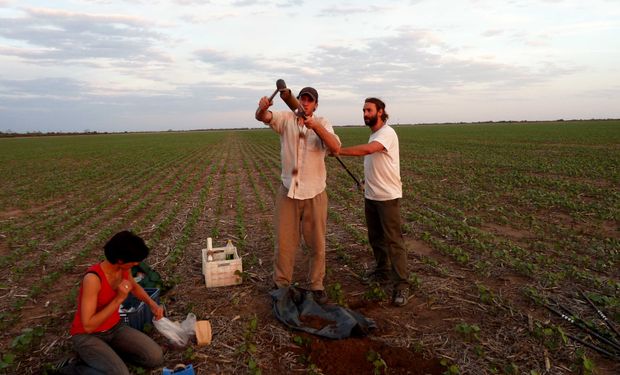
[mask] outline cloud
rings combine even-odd
[[[320,10],[319,15],[321,17],[340,17],[352,15],[356,14],[375,13],[384,11],[390,9],[389,7],[379,6],[374,5],[370,6],[357,7],[351,6],[342,6],[339,5],[335,6],[324,8]]]
[[[138,61],[145,64],[152,63],[167,63],[171,60],[166,54],[157,50],[156,45],[166,39],[162,34],[152,31],[148,22],[144,19],[132,16],[108,14],[101,15],[42,8],[25,8],[25,16],[12,18],[0,18],[0,37],[17,42],[13,48],[5,51],[26,60],[37,63],[41,60],[53,63],[81,62],[91,59],[118,59],[118,61]]]
[[[410,29],[402,28],[397,35],[379,38],[372,38],[355,46],[321,46],[307,64],[322,72],[317,85],[324,86],[331,86],[333,77],[337,74],[339,84],[351,93],[383,90],[405,95],[422,90],[442,90],[446,92],[463,89],[467,86],[481,88],[518,88],[555,79],[564,75],[570,74],[575,71],[552,64],[544,64],[537,70],[512,64],[462,57],[458,55],[458,51],[444,42],[436,35],[426,30]]]
[[[487,59],[460,56],[458,50],[447,43],[437,34],[428,30],[403,27],[393,36],[368,38],[353,45],[324,45],[317,47],[315,53],[298,57],[294,55],[271,60],[261,56],[248,56],[212,49],[204,49],[195,52],[196,59],[209,65],[213,71],[223,75],[232,71],[255,77],[270,77],[283,78],[293,90],[307,84],[332,89],[335,99],[357,96],[361,93],[382,91],[397,95],[409,96],[413,93],[446,92],[456,92],[470,90],[480,91],[518,89],[540,84],[573,74],[581,69],[577,67],[563,67],[551,62],[540,61],[535,68]],[[238,87],[265,84],[245,81]],[[216,96],[227,96],[217,92]]]
[[[258,5],[262,3],[262,1],[256,0],[235,0],[237,1],[232,1],[232,5],[235,6],[247,6]]]
[[[265,65],[257,62],[257,58],[253,58],[241,56],[237,56],[233,54],[212,49],[203,49],[195,51],[195,55],[201,62],[213,65],[216,68],[223,71],[228,70],[236,70],[243,71],[264,69]]]
[[[588,90],[583,91],[580,95],[581,96],[589,98],[604,99],[612,101],[616,101],[620,96],[620,85],[612,85],[611,87],[605,88],[600,89]]]
[[[15,131],[81,131],[88,129],[95,131],[133,131],[144,130],[146,125],[149,130],[189,129],[223,127],[258,126],[250,109],[255,107],[259,97],[267,94],[261,90],[249,88],[207,83],[198,83],[176,87],[174,90],[117,90],[92,86],[86,82],[68,78],[47,78],[43,79],[21,80],[0,79],[0,101],[4,107],[0,114],[0,124]],[[0,131],[7,130],[0,126]]]
[[[276,83],[267,88],[264,81],[221,84],[203,82],[181,85],[169,90],[153,90],[101,87],[67,77],[31,80],[0,80],[0,100],[4,107],[0,114],[0,124],[10,124],[11,129],[21,131],[81,131],[85,129],[100,131],[121,131],[213,128],[259,126],[252,114],[259,97],[270,94]],[[446,94],[467,90],[469,97],[475,97],[476,86],[485,95],[498,99],[504,94],[506,102],[510,102],[510,90],[541,84],[556,77],[573,73],[549,62],[538,71],[505,64],[494,64],[443,56],[426,50],[432,46],[444,46],[439,39],[437,45],[429,42],[436,39],[422,31],[412,31],[389,38],[376,38],[367,41],[363,48],[323,47],[315,53],[322,58],[307,62],[308,69],[314,69],[315,75],[311,76],[298,69],[270,73],[275,77],[280,74],[294,91],[307,84],[317,87],[329,99],[320,106],[335,121],[338,111],[334,105],[346,103],[345,107],[351,108],[351,103],[342,98],[357,98],[372,94],[389,100],[392,109],[402,100],[404,107],[424,98],[429,106],[438,104],[431,98],[445,98]],[[235,56],[215,51],[205,51],[204,59],[222,67],[233,65],[240,69],[258,69],[260,65],[243,56]],[[587,93],[592,96],[617,97],[617,87],[611,90]],[[284,105],[276,100],[275,110],[285,110]],[[336,72],[328,71],[330,59]],[[385,59],[385,53],[389,53],[390,59]]]
[[[182,5],[190,5],[188,6],[199,5],[210,4],[213,2],[210,0],[174,0],[174,4],[175,3]]]
[[[222,77],[236,77],[234,81],[226,79],[228,84],[240,87],[261,87],[267,83],[275,85],[275,81],[280,78],[288,82],[305,82],[309,79],[319,79],[329,72],[321,66],[317,66],[310,58],[290,56],[282,57],[266,57],[262,55],[246,55],[213,49],[202,49],[194,52],[194,56],[202,63],[207,64],[211,72],[215,74],[212,79],[221,81]],[[333,80],[331,84],[337,84]],[[343,79],[339,76],[338,80]]]
[[[300,7],[304,5],[305,1],[303,0],[295,1],[297,0],[285,0],[276,4],[276,6],[284,8],[295,7]]]
[[[235,12],[210,12],[206,14],[198,14],[194,13],[181,16],[181,19],[187,22],[194,24],[207,24],[211,22],[219,21],[227,19],[232,19],[240,16]]]
[[[384,97],[391,105],[401,104],[401,120],[411,115],[411,107],[424,101],[428,119],[479,119],[474,114],[476,104],[485,118],[499,101],[509,113],[531,113],[523,107],[523,100],[545,107],[554,99],[561,110],[571,95],[585,102],[599,100],[611,109],[610,98],[617,97],[616,70],[610,72],[617,51],[612,49],[617,23],[613,9],[596,3],[585,6],[575,0],[541,6],[533,0],[511,0],[506,6],[487,0],[469,0],[446,11],[430,1],[406,1],[388,8],[352,2],[255,1],[157,0],[78,0],[52,3],[55,9],[27,7],[27,2],[0,0],[0,124],[19,130],[44,130],[53,124],[64,130],[157,130],[254,125],[253,114],[258,98],[273,93],[276,79],[282,78],[293,91],[309,84],[321,91],[321,111],[337,123],[350,123],[352,102],[357,112],[360,97],[375,95]],[[316,27],[316,37],[299,39],[298,27]],[[460,9],[467,9],[474,2],[476,14],[464,19]],[[574,9],[596,13],[571,17]],[[549,10],[558,10],[556,17],[546,18]],[[532,30],[530,26],[534,19],[542,27]],[[448,105],[455,110],[451,113],[440,109]],[[601,113],[617,113],[601,107]],[[501,119],[503,109],[494,109]]]
[[[496,29],[489,29],[491,30],[487,30],[482,33],[482,36],[487,37],[492,37],[500,35],[504,33],[504,30]]]
[[[0,80],[0,96],[7,98],[33,98],[56,97],[73,98],[78,97],[83,90],[85,85],[77,80],[65,78],[42,78],[44,79],[24,80]]]

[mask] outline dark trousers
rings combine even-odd
[[[384,201],[378,201],[365,199],[365,214],[368,231],[368,238],[373,251],[376,263],[376,271],[384,273],[393,281],[395,289],[402,289],[408,287],[407,258],[407,252],[401,230],[400,208],[399,199]]]
[[[61,374],[109,374],[122,375],[130,373],[124,362],[124,359],[142,367],[153,368],[163,364],[163,355],[161,347],[147,335],[122,323],[120,323],[106,332],[87,334],[79,334],[72,337],[73,347],[80,357],[79,361],[61,369]]]

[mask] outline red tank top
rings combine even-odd
[[[101,282],[101,288],[97,297],[97,301],[96,312],[98,312],[111,302],[116,296],[117,292],[111,288],[100,263],[90,267],[85,273],[93,273],[97,275]],[[81,307],[83,288],[83,282],[80,288],[77,303],[77,308],[71,328],[70,334],[74,335],[86,333],[81,320]],[[115,326],[120,320],[120,316],[118,310],[117,310],[112,314],[98,327],[93,332],[100,332],[108,330]],[[124,271],[122,277],[124,279],[128,279],[129,275],[128,271]]]

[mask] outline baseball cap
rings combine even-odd
[[[298,99],[302,97],[301,96],[305,94],[310,96],[311,97],[317,102],[318,102],[318,92],[312,87],[304,87],[299,93],[298,98],[297,96]]]

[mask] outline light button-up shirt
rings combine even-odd
[[[325,164],[326,146],[314,131],[305,127],[302,122],[298,122],[297,116],[291,112],[272,112],[272,120],[268,125],[280,135],[282,169],[281,174],[282,183],[288,190],[288,197],[294,199],[310,199],[326,189],[326,168]],[[315,116],[315,121],[319,122],[329,132],[335,135],[340,142],[331,125],[325,118]]]

